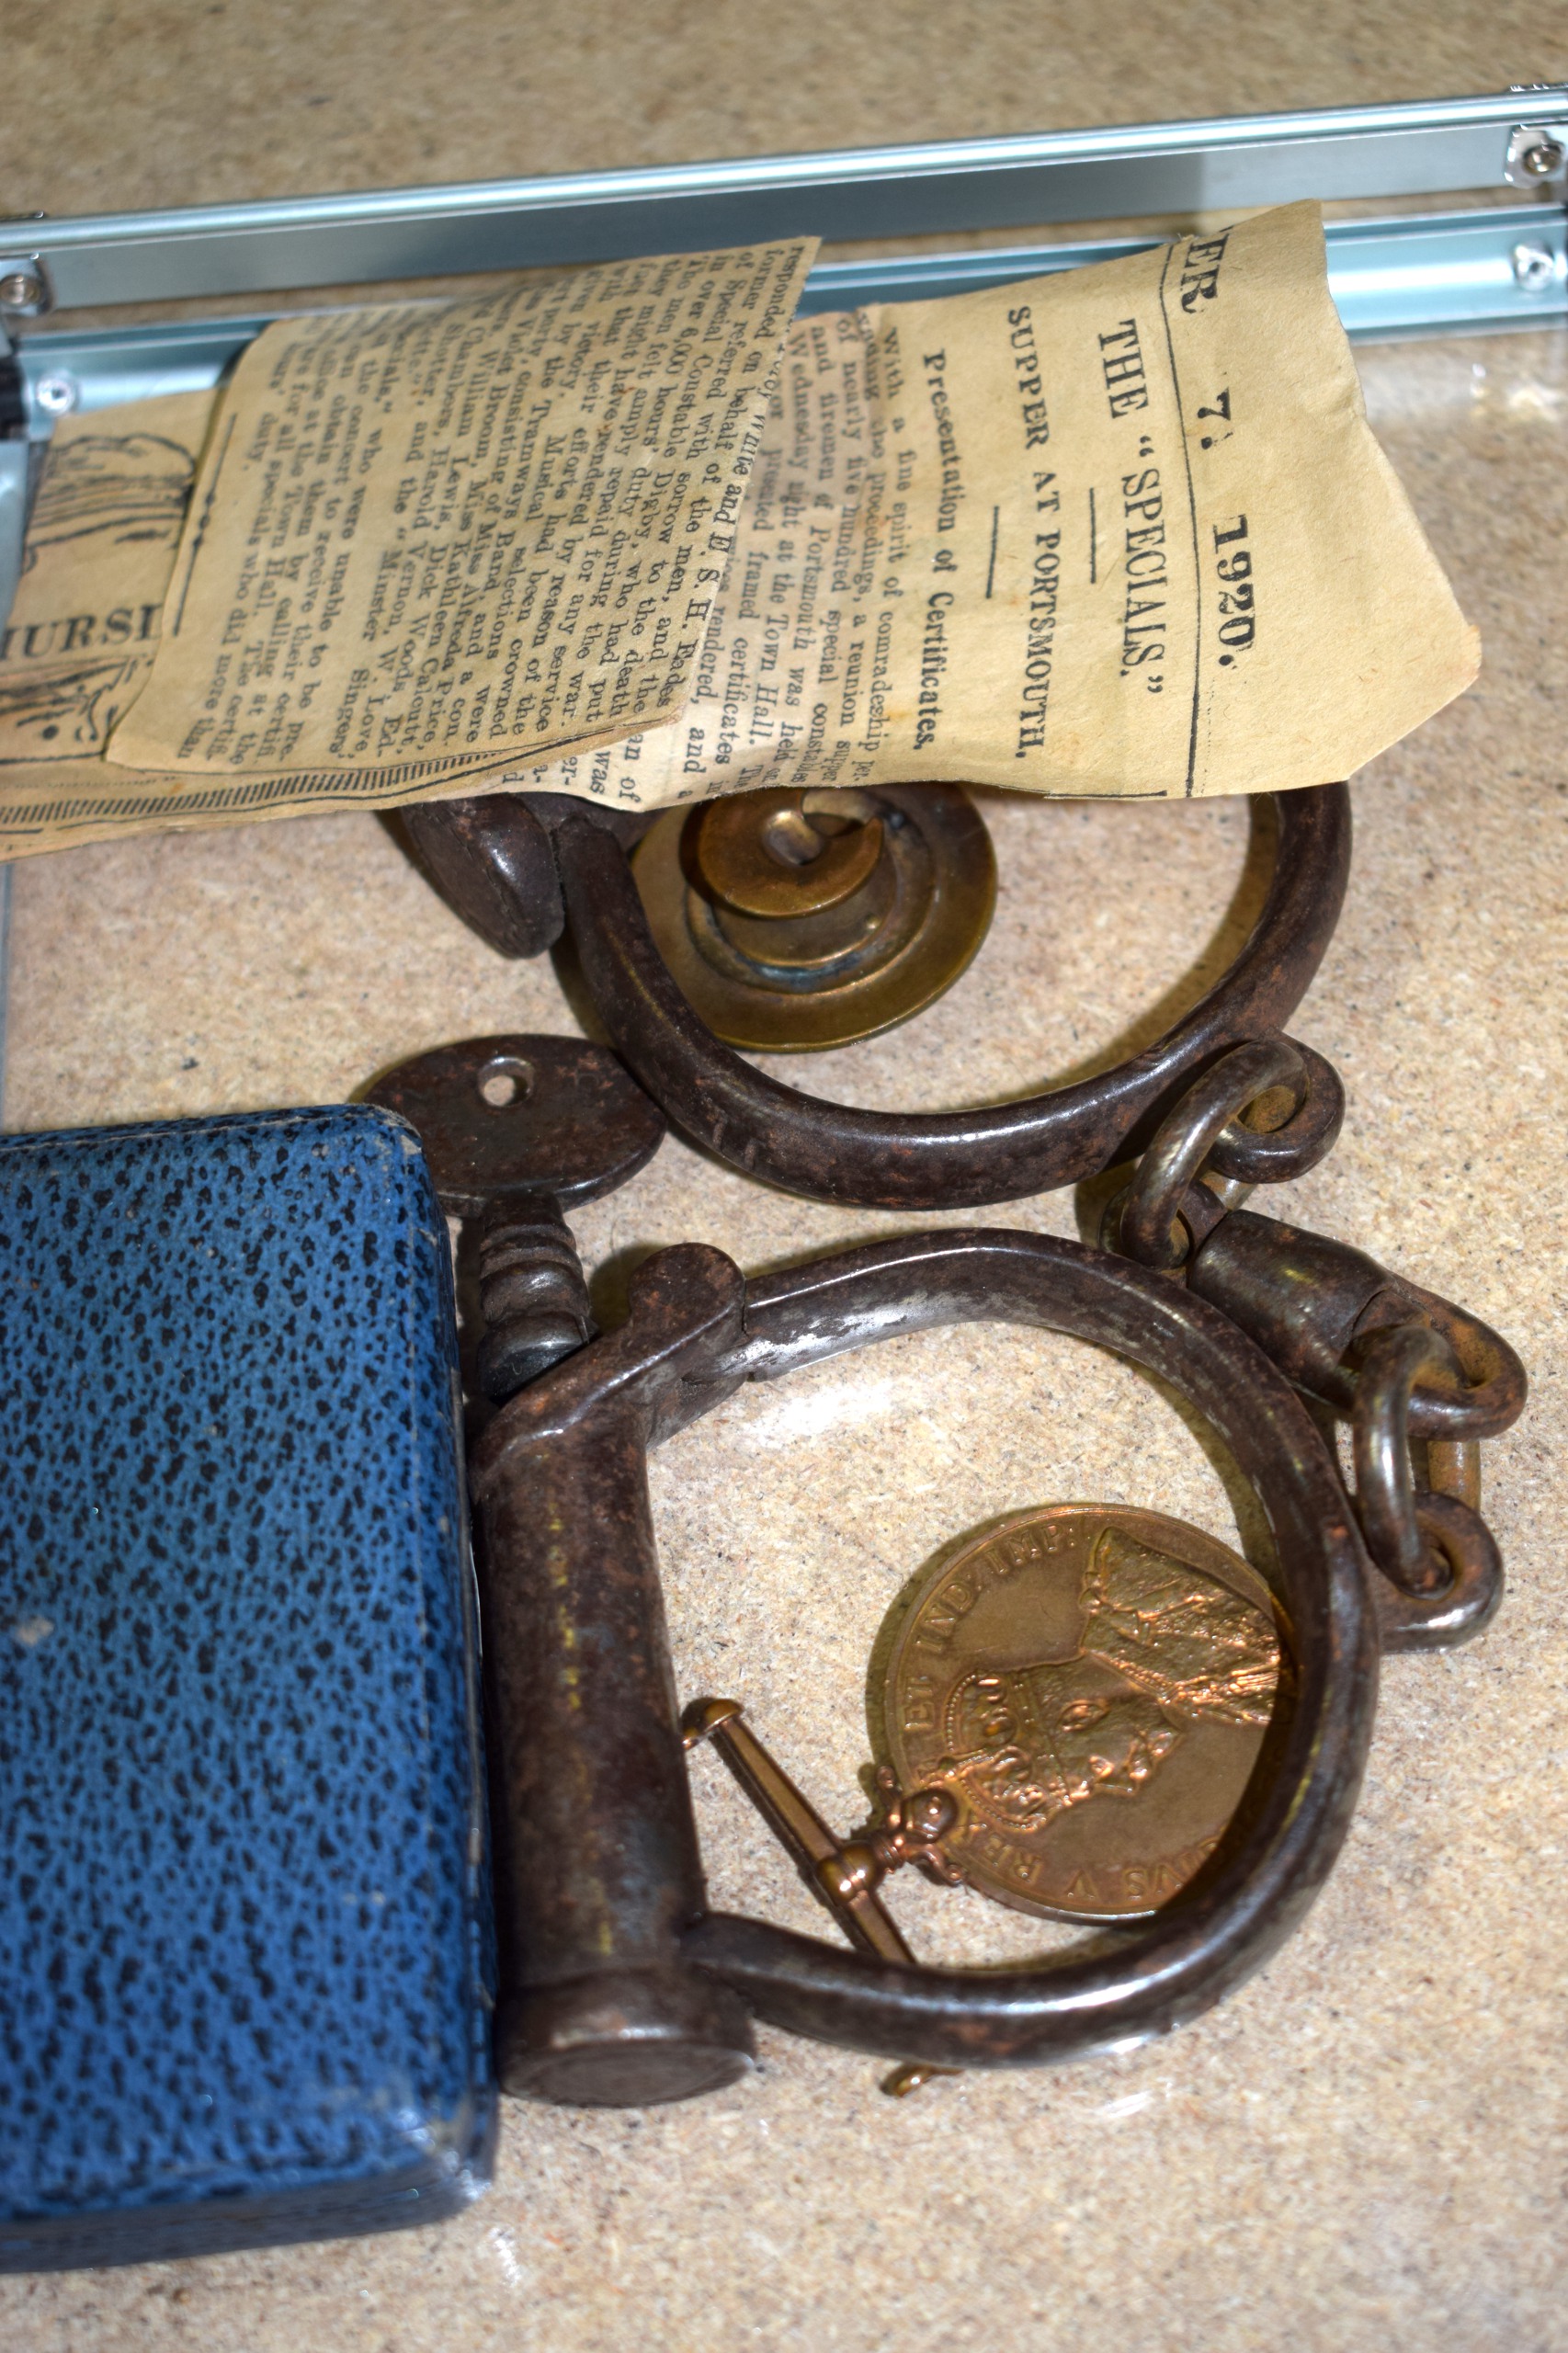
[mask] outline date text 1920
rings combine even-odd
[[[1225,651],[1219,657],[1221,666],[1233,666],[1236,654],[1252,645],[1256,632],[1252,554],[1247,545],[1248,527],[1246,516],[1241,515],[1230,528],[1213,527],[1217,574],[1221,585],[1219,600],[1220,620],[1217,635]]]

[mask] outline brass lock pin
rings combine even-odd
[[[845,1842],[838,1839],[744,1719],[742,1702],[722,1697],[692,1703],[682,1717],[683,1745],[687,1751],[710,1740],[750,1800],[857,1946],[882,1960],[914,1967],[916,1959],[874,1890],[889,1870],[908,1860],[929,1861],[923,1850],[952,1826],[958,1807],[947,1791],[919,1792],[919,1799],[931,1801],[930,1813],[919,1813],[918,1826],[905,1826],[891,1813],[889,1827]],[[893,2097],[907,2096],[936,2076],[960,2072],[907,2062],[884,2079],[881,2088]]]

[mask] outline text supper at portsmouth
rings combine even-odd
[[[1352,356],[1329,296],[1317,210],[1303,204],[1108,265],[956,298],[797,320],[687,709],[678,722],[589,759],[556,764],[528,781],[638,806],[763,785],[862,786],[927,779],[1070,793],[1163,797],[1292,788],[1350,773],[1462,690],[1476,673],[1479,646],[1365,417]]]
[[[1300,204],[1104,265],[944,300],[790,319],[811,251],[803,245],[611,266],[475,303],[340,313],[267,330],[219,401],[177,553],[167,548],[163,633],[114,708],[108,757],[83,757],[84,738],[0,769],[0,846],[9,853],[150,824],[207,824],[528,785],[643,808],[758,786],[970,780],[1055,794],[1158,797],[1288,789],[1348,774],[1451,699],[1475,675],[1479,646],[1364,415],[1353,358],[1329,295],[1317,210]]]

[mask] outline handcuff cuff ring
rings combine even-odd
[[[782,1085],[719,1040],[682,995],[655,946],[621,836],[636,829],[593,802],[539,792],[420,804],[404,814],[417,853],[448,901],[505,954],[538,954],[567,926],[574,961],[611,1044],[676,1126],[742,1172],[817,1200],[916,1211],[983,1207],[1075,1184],[1133,1154],[1201,1071],[1228,1047],[1284,1028],[1316,972],[1336,926],[1350,867],[1351,824],[1348,788],[1338,782],[1270,797],[1279,826],[1272,881],[1255,926],[1224,975],[1157,1040],[1111,1069],[1027,1098],[971,1109],[922,1114],[891,1113],[842,1105]],[[1250,1182],[1301,1175],[1333,1145],[1344,1104],[1330,1065],[1313,1057],[1309,1099],[1287,1125],[1268,1135],[1236,1130],[1229,1140],[1233,1175]]]
[[[747,1283],[731,1259],[702,1245],[661,1250],[632,1279],[629,1320],[522,1389],[491,1421],[472,1455],[492,1706],[504,1946],[511,1957],[498,2024],[502,2086],[552,2099],[616,2106],[688,2097],[733,2080],[751,2053],[750,2018],[862,2051],[951,2068],[1050,2063],[1142,2040],[1196,2017],[1260,1965],[1298,1921],[1335,1860],[1355,1804],[1372,1722],[1381,1649],[1368,1562],[1325,1442],[1285,1378],[1222,1313],[1161,1275],[1081,1245],[1034,1233],[976,1229],[869,1245]],[[646,1479],[646,1452],[755,1379],[770,1379],[878,1339],[971,1319],[1043,1325],[1112,1349],[1174,1386],[1218,1433],[1260,1501],[1273,1534],[1295,1676],[1290,1715],[1234,1847],[1146,1929],[1042,1966],[979,1971],[899,1967],[750,1918],[708,1911],[668,1653]]]

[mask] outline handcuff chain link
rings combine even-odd
[[[1506,1428],[1524,1404],[1524,1372],[1505,1342],[1472,1317],[1378,1267],[1365,1254],[1237,1209],[1241,1189],[1233,1172],[1253,1132],[1236,1123],[1271,1090],[1286,1086],[1295,1099],[1290,1116],[1265,1133],[1271,1143],[1291,1142],[1303,1168],[1333,1144],[1344,1107],[1335,1073],[1310,1050],[1275,1032],[1233,1049],[1210,1066],[1159,1125],[1129,1185],[1110,1201],[1101,1222],[1101,1245],[1186,1283],[1232,1313],[1309,1397],[1351,1425],[1356,1514],[1374,1566],[1386,1648],[1431,1647],[1466,1638],[1490,1620],[1501,1598],[1504,1574],[1497,1545],[1480,1513],[1479,1436]],[[1419,1487],[1412,1439],[1424,1449],[1426,1483]]]
[[[1338,1129],[1338,1115],[1325,1137],[1324,1110],[1342,1115],[1344,1096],[1329,1065],[1312,1055],[1319,1074],[1310,1070],[1308,1052],[1281,1033],[1272,1033],[1236,1046],[1224,1054],[1190,1087],[1157,1129],[1120,1203],[1119,1246],[1123,1254],[1161,1271],[1176,1271],[1205,1236],[1188,1229],[1182,1214],[1186,1197],[1222,1142],[1233,1143],[1231,1173],[1238,1156],[1245,1163],[1246,1132],[1236,1124],[1249,1109],[1280,1089],[1290,1090],[1289,1116],[1267,1131],[1278,1147],[1289,1152],[1292,1139],[1286,1132],[1302,1128],[1290,1173],[1298,1174],[1330,1147]]]

